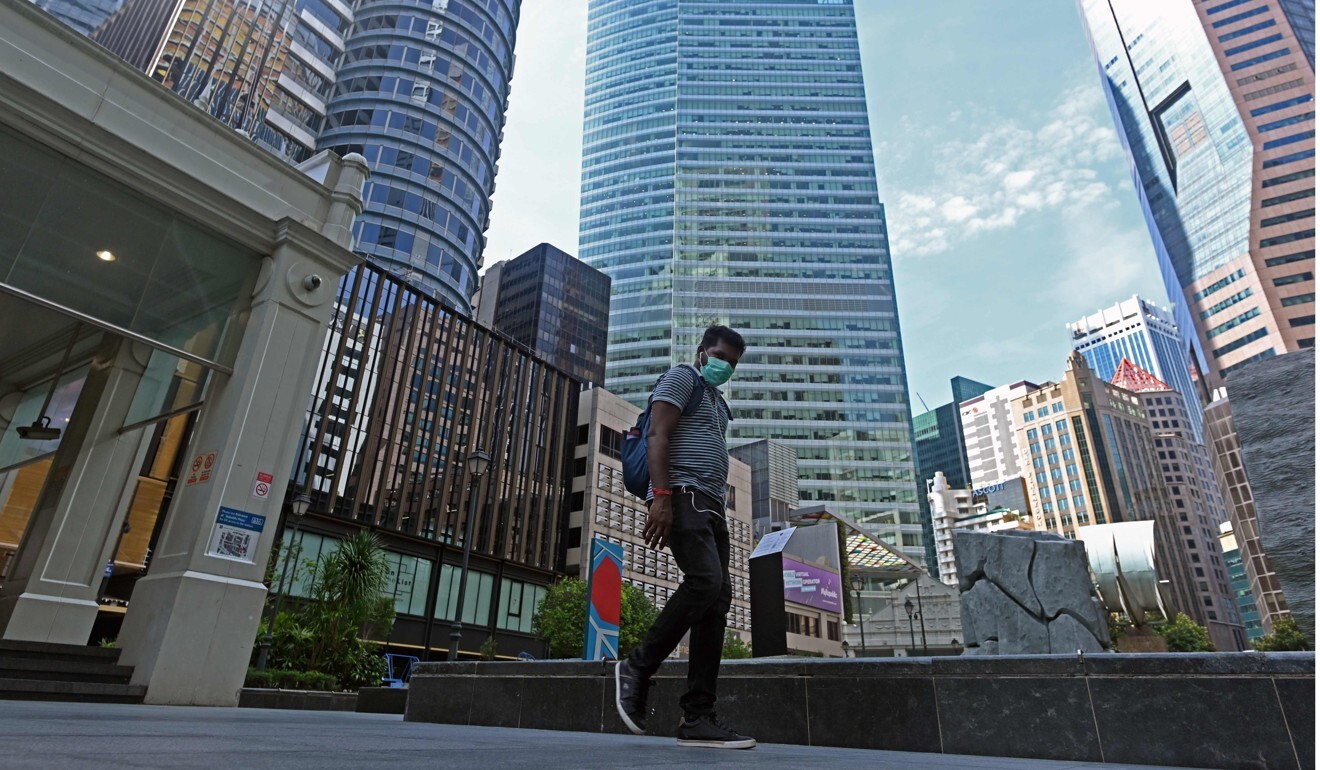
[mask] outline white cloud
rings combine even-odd
[[[955,196],[945,202],[941,208],[941,212],[946,220],[953,222],[961,222],[970,218],[976,213],[978,209],[961,196]]]
[[[1072,218],[1094,209],[1116,205],[1116,190],[1101,180],[1098,168],[1121,162],[1124,154],[1108,114],[1099,84],[1088,81],[1064,91],[1057,103],[1033,127],[1022,120],[978,113],[974,118],[986,126],[979,135],[969,139],[930,143],[927,148],[930,168],[924,170],[925,184],[919,188],[900,190],[888,216],[893,250],[897,258],[939,254],[958,249],[963,242],[982,233],[1011,228],[1052,210]],[[915,157],[908,148],[890,147],[896,157]]]

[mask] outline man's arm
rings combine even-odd
[[[666,401],[656,400],[652,402],[650,424],[647,436],[648,467],[652,488],[669,488],[670,453],[669,444],[670,438],[681,414],[681,408]],[[650,505],[643,535],[645,543],[650,547],[662,549],[668,544],[673,515],[671,495],[654,495]]]

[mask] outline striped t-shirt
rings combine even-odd
[[[726,436],[729,418],[720,392],[693,374],[695,367],[684,365],[671,368],[658,382],[651,399],[667,402],[682,410],[688,402],[694,386],[705,390],[700,406],[689,415],[680,415],[669,441],[671,486],[694,486],[721,502],[725,500],[729,466]]]

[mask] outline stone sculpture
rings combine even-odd
[[[954,532],[954,548],[961,599],[961,614],[966,643],[964,655],[995,655],[1103,652],[1110,644],[1107,617],[1093,591],[1084,544],[1051,533],[1028,531],[1007,531],[996,533],[962,531]]]

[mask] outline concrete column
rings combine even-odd
[[[148,574],[137,582],[119,638],[121,663],[135,667],[132,683],[147,685],[147,703],[236,706],[267,593],[262,581],[319,356],[339,279],[357,262],[351,253],[302,225],[284,219],[273,255],[263,262],[248,320],[239,344],[233,375],[215,377],[188,450],[184,473],[160,535]],[[255,489],[268,475],[272,478],[263,497]],[[204,461],[195,478],[190,470],[195,456]]]
[[[75,408],[66,426],[46,481],[0,595],[0,623],[4,639],[84,645],[88,642],[98,610],[97,595],[106,561],[111,557],[126,508],[124,501],[132,492],[140,459],[140,430],[120,434],[151,351],[121,338],[107,335],[98,349]]]

